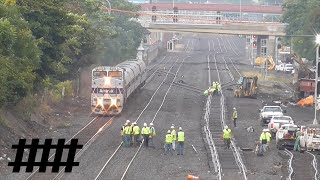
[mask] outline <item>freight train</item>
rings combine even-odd
[[[92,70],[92,84],[91,103],[92,113],[99,115],[115,115],[120,114],[122,110],[130,95],[135,91],[144,85],[146,80],[146,64],[141,60],[127,60],[115,66],[101,66],[97,67]]]

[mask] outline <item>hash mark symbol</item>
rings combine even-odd
[[[74,162],[75,157],[77,148],[80,149],[84,146],[78,144],[78,139],[71,139],[71,143],[68,145],[65,144],[65,139],[58,139],[58,144],[52,144],[52,139],[45,139],[45,143],[43,145],[39,144],[39,139],[32,139],[32,143],[26,146],[26,139],[19,139],[19,143],[16,145],[12,145],[12,149],[17,149],[15,161],[13,162],[9,162],[7,166],[13,166],[13,172],[20,172],[20,168],[23,166],[26,166],[26,172],[32,172],[34,167],[35,166],[39,166],[39,172],[46,172],[47,166],[52,166],[52,172],[59,172],[60,166],[65,166],[65,172],[71,172],[74,165],[75,166],[79,166],[79,162]],[[22,161],[23,155],[25,149],[31,149],[28,157],[28,161],[24,162]],[[49,156],[51,149],[56,149],[54,160],[53,162],[49,162]],[[61,162],[63,152],[64,148],[68,150],[67,161],[65,162]],[[43,150],[40,162],[35,161],[38,149],[43,149]]]

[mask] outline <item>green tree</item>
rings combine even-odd
[[[286,10],[283,16],[283,22],[288,24],[286,31],[287,35],[297,36],[306,35],[310,35],[320,33],[320,1],[316,0],[288,0],[282,5]],[[304,57],[310,60],[315,60],[315,42],[314,44],[315,37],[293,37],[292,42],[293,40],[293,49],[300,57]]]
[[[38,42],[34,38],[27,22],[22,17],[18,10],[12,1],[5,1],[0,3],[0,76],[0,106],[7,102],[17,102],[20,98],[25,96],[33,90],[33,84],[35,79],[35,75],[34,71],[38,68],[41,52],[38,46]]]

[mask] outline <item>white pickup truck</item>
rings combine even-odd
[[[283,109],[279,106],[264,106],[263,108],[259,110],[259,118],[262,126],[267,125],[270,121],[273,116],[283,116],[283,113],[287,112],[285,111],[287,110],[281,110]]]
[[[277,71],[292,72],[294,69],[292,64],[286,64],[282,63],[284,64],[276,65],[275,70]]]
[[[268,125],[268,128],[272,134],[272,137],[275,137],[276,132],[280,129],[281,125],[288,124],[294,124],[294,122],[290,116],[273,116],[270,121]]]
[[[295,142],[296,137],[296,133],[299,128],[297,125],[291,124],[285,124],[280,127],[281,128],[277,131],[276,136],[276,147],[279,149],[288,148],[293,149]]]

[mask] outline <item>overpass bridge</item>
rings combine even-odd
[[[282,8],[277,6],[241,6],[241,10],[238,5],[208,4],[176,4],[174,8],[171,4],[141,4],[141,10],[139,14],[139,22],[145,27],[151,30],[184,31],[205,32],[220,34],[237,34],[250,35],[254,34],[259,35],[284,36],[285,24],[280,22],[280,18],[283,12],[284,12]]]
[[[276,46],[276,37],[281,36],[285,36],[285,29],[286,25],[280,21],[284,10],[279,6],[261,6],[247,5],[243,6],[226,4],[175,4],[173,7],[173,4],[142,4],[139,13],[139,17],[137,21],[141,23],[146,28],[152,32],[166,31],[169,32],[189,32],[202,33],[223,34],[246,35],[250,38],[250,49],[252,57],[259,56],[265,56],[270,55],[275,56]]]

